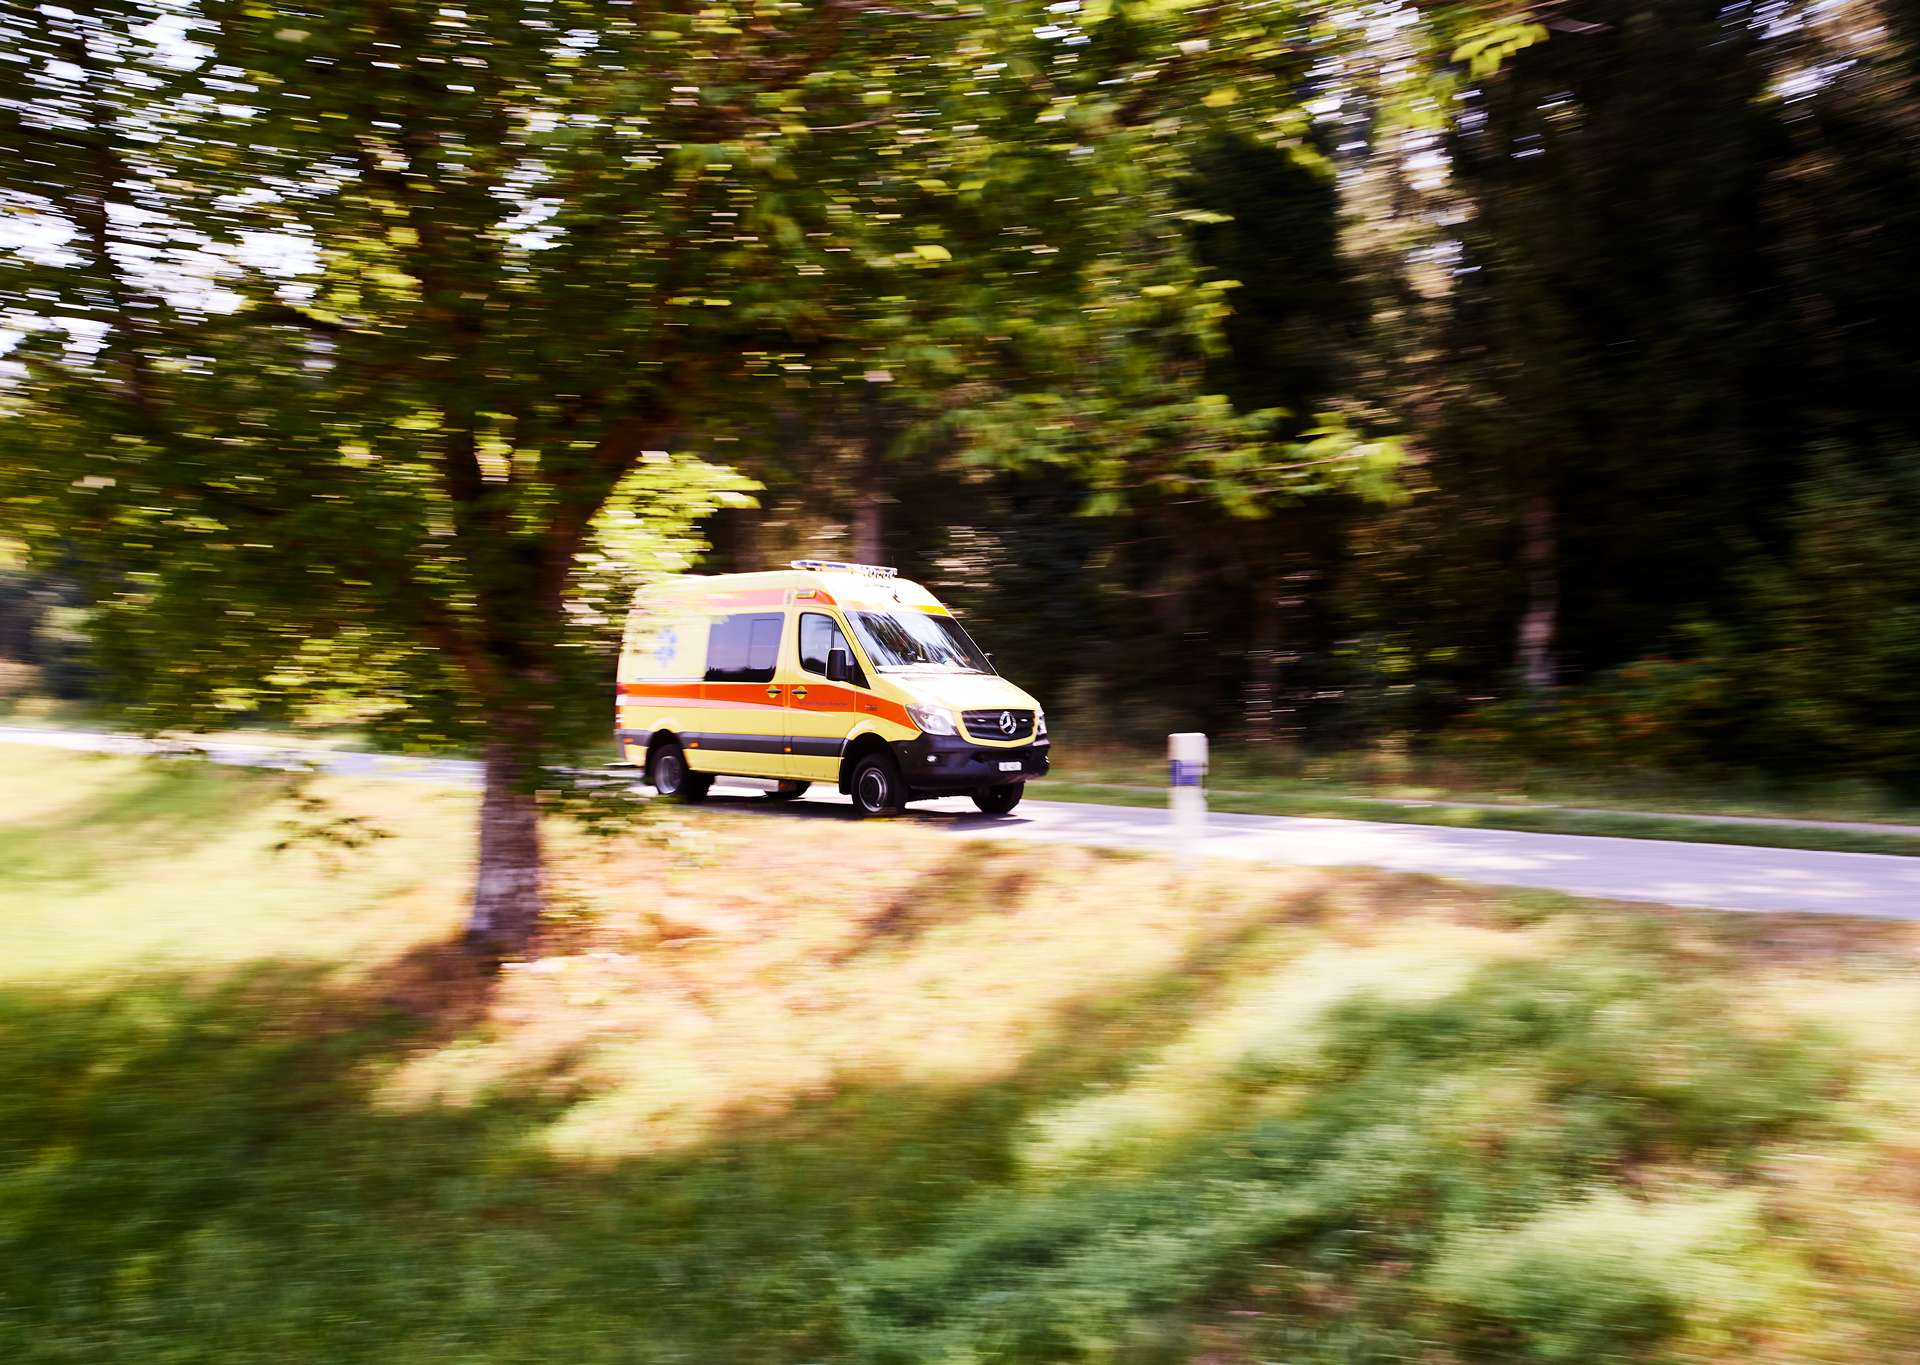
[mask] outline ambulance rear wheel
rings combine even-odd
[[[649,767],[649,782],[660,796],[687,803],[696,803],[705,800],[712,783],[711,775],[694,772],[689,768],[684,751],[678,741],[668,740],[654,750]]]
[[[973,802],[981,812],[990,815],[1001,815],[1009,813],[1022,799],[1024,792],[1024,782],[977,789],[971,793]]]
[[[862,758],[856,766],[850,785],[856,811],[862,817],[891,817],[899,814],[906,799],[906,787],[897,766],[889,755],[876,753]]]
[[[767,801],[784,802],[796,799],[806,792],[811,784],[805,781],[789,780],[781,781],[776,788],[764,794]]]

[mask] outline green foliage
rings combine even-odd
[[[27,567],[23,554],[9,554],[6,542],[0,539],[0,705],[36,691],[68,699],[84,696],[93,682],[84,659],[85,636],[81,630],[88,616],[75,583],[58,575]]]
[[[1746,564],[1744,594],[1724,624],[1694,631],[1695,659],[1644,658],[1538,701],[1506,701],[1470,712],[1448,732],[1447,743],[1465,752],[1500,754],[1574,768],[1644,765],[1679,771],[1714,763],[1743,762],[1788,775],[1846,772],[1907,789],[1920,775],[1920,694],[1911,682],[1920,668],[1920,620],[1913,605],[1920,590],[1920,557],[1909,530],[1920,510],[1920,461],[1903,448],[1877,459],[1830,446],[1821,451],[1783,520],[1787,544],[1778,555],[1756,555]]]
[[[1430,1004],[1356,997],[1325,1017],[1318,1046],[1296,1061],[1249,1054],[1221,1082],[1253,1108],[1272,1095],[1286,1116],[1258,1120],[1147,1171],[1102,1176],[1096,1151],[1083,1179],[1049,1188],[988,1194],[960,1208],[928,1249],[866,1265],[851,1280],[857,1358],[875,1363],[1154,1360],[1140,1329],[1160,1314],[1262,1285],[1288,1296],[1285,1312],[1350,1328],[1348,1344],[1304,1349],[1297,1360],[1392,1358],[1404,1344],[1422,1339],[1516,1361],[1637,1360],[1687,1316],[1739,1310],[1712,1300],[1711,1277],[1686,1277],[1688,1258],[1736,1255],[1755,1235],[1743,1197],[1646,1207],[1604,1192],[1636,1163],[1694,1160],[1739,1181],[1760,1145],[1820,1121],[1837,1074],[1833,1056],[1813,1037],[1765,1038],[1734,1029],[1714,995],[1660,977],[1634,956],[1600,952],[1558,964],[1492,967]]]
[[[644,1177],[571,1175],[523,1150],[525,1128],[551,1115],[551,1103],[495,1101],[466,1110],[380,1113],[367,1087],[417,1034],[404,1017],[370,999],[330,993],[312,974],[263,968],[210,994],[162,977],[131,981],[89,1003],[10,992],[0,1016],[7,1043],[0,1134],[5,1161],[7,1298],[0,1343],[10,1359],[42,1365],[104,1353],[124,1361],[425,1361],[455,1350],[483,1360],[659,1360],[731,1333],[724,1280],[754,1297],[788,1301],[777,1314],[800,1341],[820,1329],[801,1303],[820,1280],[787,1252],[772,1274],[748,1268],[753,1253],[780,1248],[754,1233],[788,1184],[799,1194],[802,1174],[768,1151],[743,1170],[722,1156]],[[802,1239],[815,1217],[794,1206],[792,1233]],[[673,1303],[669,1318],[634,1309],[648,1299]],[[646,1193],[661,1178],[678,1189],[669,1199]]]
[[[1548,31],[1540,24],[1507,22],[1503,20],[1467,35],[1452,55],[1451,61],[1468,63],[1470,77],[1477,80],[1493,75],[1500,67],[1503,61],[1518,51],[1548,39]]]
[[[1639,764],[1675,769],[1696,765],[1712,755],[1715,732],[1727,724],[1729,682],[1724,663],[1653,657],[1615,668],[1586,684],[1537,701],[1507,701],[1469,713],[1448,734],[1449,742],[1467,750],[1524,757],[1568,767],[1608,767]]]
[[[1773,83],[1800,40],[1768,28],[1757,7],[1675,1],[1644,7],[1604,2],[1563,18],[1508,15],[1459,34],[1454,59],[1470,66],[1496,50],[1508,53],[1495,75],[1471,69],[1446,146],[1448,175],[1422,197],[1390,177],[1367,206],[1366,230],[1376,238],[1417,203],[1449,225],[1416,244],[1416,255],[1447,267],[1436,274],[1387,261],[1373,266],[1384,401],[1419,418],[1420,478],[1411,504],[1367,518],[1347,547],[1356,558],[1342,588],[1350,635],[1383,639],[1416,661],[1417,701],[1397,723],[1432,731],[1468,709],[1520,691],[1518,628],[1531,609],[1550,627],[1554,684],[1583,687],[1636,660],[1688,652],[1687,623],[1737,612],[1746,555],[1779,539],[1781,514],[1814,423],[1809,364],[1823,345],[1804,324],[1820,285],[1791,275],[1775,191],[1795,154],[1791,132],[1801,112]],[[1545,507],[1543,535],[1525,528],[1527,507]]]
[[[523,943],[537,918],[539,843],[531,791],[542,760],[604,737],[609,630],[635,580],[692,558],[695,524],[752,485],[686,449],[770,424],[789,386],[898,383],[925,399],[981,385],[1028,413],[1088,384],[1123,471],[1095,459],[1097,493],[1120,498],[1143,460],[1250,515],[1272,465],[1251,430],[1174,363],[1214,342],[1229,280],[1205,279],[1185,248],[1176,188],[1194,147],[1228,137],[1269,145],[1295,142],[1303,19],[1289,8],[1132,6],[1037,25],[1034,3],[902,12],[855,0],[744,0],[643,11],[529,0],[469,12],[422,4],[207,1],[188,9],[109,0],[96,6],[1,11],[0,192],[29,228],[0,275],[0,301],[23,328],[0,492],[37,556],[71,553],[93,601],[97,657],[145,727],[211,727],[247,713],[346,722],[402,747],[472,746],[484,756],[489,791],[472,929],[494,942]],[[1328,430],[1308,463],[1381,483],[1395,451]],[[1073,52],[1109,27],[1096,63]]]
[[[1871,775],[1912,790],[1920,781],[1920,601],[1920,550],[1911,531],[1920,510],[1920,458],[1904,448],[1877,462],[1831,448],[1821,453],[1812,476],[1799,487],[1788,522],[1793,540],[1783,556],[1755,565],[1744,626],[1749,645],[1729,661],[1751,699],[1749,746],[1772,753],[1780,766],[1798,771],[1839,769]]]
[[[282,799],[292,807],[292,815],[278,826],[285,837],[269,848],[272,853],[279,854],[302,848],[313,851],[322,869],[331,875],[337,875],[346,857],[394,836],[392,832],[365,815],[344,814],[324,797],[306,789],[306,784],[295,781]]]
[[[1616,1362],[1641,1358],[1680,1325],[1687,1293],[1668,1257],[1658,1256],[1640,1225],[1660,1222],[1665,1211],[1649,1213],[1630,1200],[1614,1197],[1559,1209],[1517,1229],[1465,1243],[1450,1253],[1436,1269],[1436,1288],[1450,1303],[1519,1334],[1526,1356],[1545,1362]]]
[[[1191,157],[1221,140],[1299,150],[1298,74],[1359,37],[1285,9],[1122,6],[1036,23],[1031,4],[913,15],[858,4],[693,6],[640,14],[530,4],[480,11],[212,3],[161,21],[138,0],[81,11],[13,11],[0,23],[23,60],[3,72],[8,192],[49,247],[10,252],[0,291],[23,319],[22,384],[5,417],[17,452],[0,490],[42,557],[72,546],[96,602],[99,656],[147,724],[213,725],[250,712],[351,720],[403,746],[493,741],[567,749],[600,724],[581,703],[603,663],[577,647],[607,626],[635,574],[686,562],[695,523],[748,487],[710,462],[645,455],[766,433],[796,385],[826,392],[884,374],[906,401],[955,412],[983,461],[1069,463],[1107,503],[1194,490],[1249,515],[1270,495],[1342,480],[1384,491],[1398,450],[1326,423],[1302,448],[1274,444],[1270,417],[1240,417],[1196,381],[1235,282],[1206,276],[1181,228],[1221,218],[1177,198]]]

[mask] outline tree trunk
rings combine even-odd
[[[480,811],[478,864],[467,937],[470,944],[496,953],[523,950],[533,936],[543,909],[542,854],[533,756],[537,751],[531,725],[509,722],[497,725],[484,753],[484,792]]]
[[[877,488],[863,481],[863,486],[855,498],[851,531],[852,557],[855,563],[884,565],[882,497]]]
[[[1527,573],[1529,604],[1519,627],[1517,661],[1523,687],[1533,697],[1542,697],[1554,686],[1557,671],[1553,645],[1557,630],[1558,584],[1552,502],[1546,495],[1538,494],[1528,497],[1522,507],[1523,558]]]
[[[851,519],[852,558],[855,563],[885,565],[883,510],[885,498],[884,456],[887,438],[879,403],[879,384],[869,380],[863,387],[864,431]]]
[[[701,572],[726,573],[759,571],[773,566],[765,562],[760,546],[759,523],[767,514],[762,507],[720,507],[705,521],[704,530],[712,549],[702,560]]]
[[[1252,743],[1271,744],[1277,737],[1275,712],[1278,698],[1281,655],[1279,645],[1281,607],[1278,601],[1279,584],[1263,576],[1256,587],[1248,659],[1245,714],[1247,740]]]

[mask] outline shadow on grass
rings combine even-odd
[[[835,959],[839,964],[886,946],[904,948],[931,930],[985,913],[1013,911],[1036,874],[1028,851],[985,840],[974,840],[929,867],[891,897],[883,907],[863,923],[861,936]]]
[[[381,1083],[420,1048],[454,1045],[480,1027],[494,977],[455,947],[420,948],[346,985],[311,967],[262,962],[220,980],[150,973],[86,993],[14,987],[0,994],[0,1357],[12,1362],[433,1362],[815,1361],[840,1350],[840,1274],[849,1262],[910,1247],[962,1198],[1012,1175],[1014,1143],[1034,1110],[1110,1078],[1184,1022],[1207,983],[1207,963],[1183,963],[1139,993],[1065,1005],[1014,1074],[989,1084],[940,1086],[848,1078],[777,1113],[732,1114],[701,1147],[595,1167],[556,1159],[539,1138],[570,1104],[569,1059],[470,1105],[406,1109],[381,1103]]]

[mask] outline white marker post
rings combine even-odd
[[[1191,871],[1196,861],[1199,843],[1204,836],[1206,805],[1204,782],[1208,769],[1208,738],[1203,732],[1169,734],[1168,750],[1169,768],[1169,810],[1174,837],[1176,866],[1182,873]]]

